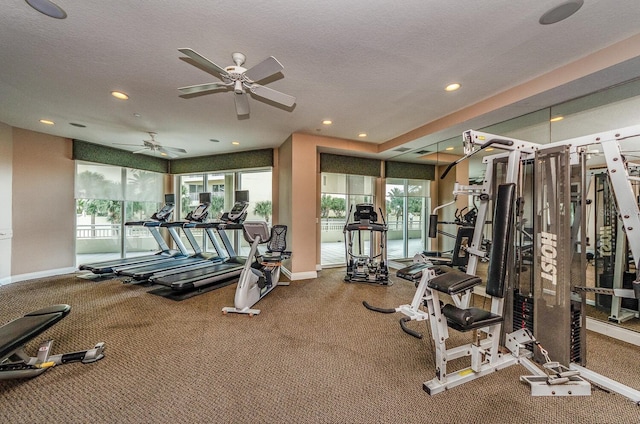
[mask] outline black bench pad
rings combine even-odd
[[[14,320],[0,327],[0,360],[4,359],[13,352],[62,319],[70,312],[71,306],[64,304],[59,304],[46,307],[28,314],[20,318]]]
[[[446,266],[442,266],[438,268],[442,273],[431,279],[428,283],[429,288],[434,289],[440,292],[449,294],[450,295],[454,295],[465,291],[477,285],[481,284],[482,281],[479,277],[467,274],[461,271]]]
[[[443,313],[447,319],[447,324],[449,327],[461,332],[464,332],[501,322],[504,317],[492,313],[483,309],[477,308],[460,309],[455,307],[449,310],[445,307],[454,305],[446,305],[443,309]],[[464,314],[459,312],[464,310]],[[455,308],[458,311],[454,311]],[[457,314],[453,312],[458,312]]]

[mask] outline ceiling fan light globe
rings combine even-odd
[[[232,54],[232,59],[234,63],[238,66],[240,66],[245,62],[246,58],[247,57],[243,54],[238,52],[236,52]]]

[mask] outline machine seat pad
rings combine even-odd
[[[262,261],[265,262],[281,262],[283,259],[283,255],[279,252],[267,252],[266,254],[262,255]]]
[[[71,307],[65,304],[59,304],[43,308],[7,323],[0,328],[0,361],[10,355],[16,350],[59,321],[67,315],[70,311]]]
[[[396,274],[397,277],[410,281],[417,282],[422,278],[422,274],[424,270],[432,266],[431,264],[423,262],[417,262],[419,263],[414,263],[404,268],[398,270]]]
[[[503,321],[503,317],[492,313],[483,309],[477,308],[470,308],[462,310],[455,307],[449,309],[446,307],[454,305],[445,305],[442,311],[447,319],[447,324],[449,327],[461,332],[464,332],[479,328],[498,323]],[[464,311],[464,313],[460,313],[460,311]],[[463,320],[459,318],[463,316]],[[457,311],[452,310],[455,308]]]
[[[440,292],[452,295],[458,294],[472,288],[477,285],[481,284],[482,281],[479,277],[467,274],[463,272],[447,266],[440,266],[438,271],[443,272],[432,279],[428,282],[429,288],[434,289]]]

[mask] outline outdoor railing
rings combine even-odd
[[[96,224],[94,225],[77,225],[76,230],[76,239],[95,239],[116,238],[120,237],[120,224]],[[146,237],[150,236],[148,229],[141,226],[133,226],[129,227],[125,227],[125,233],[127,237]]]

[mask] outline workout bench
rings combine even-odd
[[[70,362],[92,363],[103,358],[104,342],[97,343],[92,349],[63,354],[49,355],[54,340],[44,341],[39,347],[35,357],[30,356],[24,351],[24,346],[37,336],[67,316],[72,308],[64,303],[43,308],[27,314],[22,317],[9,322],[0,327],[0,380],[4,380],[24,378],[31,378],[39,375],[53,366]]]

